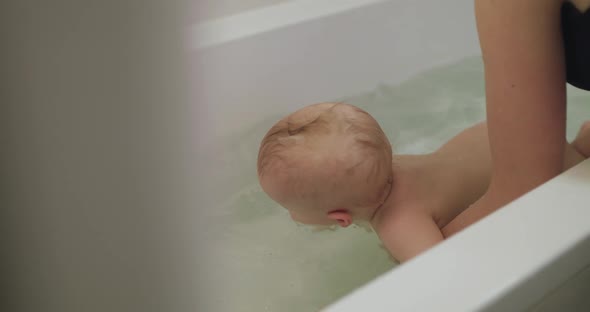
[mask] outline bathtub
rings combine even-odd
[[[379,84],[398,84],[423,71],[480,54],[473,12],[473,1],[461,0],[435,1],[385,0],[295,0],[193,25],[189,30],[188,44],[193,57],[192,67],[196,86],[195,128],[197,147],[204,158],[215,159],[206,151],[215,151],[222,140],[244,131],[261,120],[293,111],[306,103],[314,103],[367,91]],[[412,260],[359,287],[327,307],[324,311],[545,311],[590,308],[590,299],[585,295],[590,287],[590,191],[590,161],[586,161]],[[205,174],[216,175],[221,182],[232,179],[209,164],[203,164],[200,169]],[[205,185],[201,190],[205,199],[208,192]]]

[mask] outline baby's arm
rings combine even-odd
[[[425,214],[415,213],[405,213],[395,217],[386,227],[379,235],[383,243],[393,257],[401,263],[407,261],[444,240],[444,238],[439,228],[431,217]]]

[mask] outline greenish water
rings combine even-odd
[[[330,303],[381,274],[395,267],[375,235],[359,228],[340,229],[335,231],[316,233],[305,227],[299,227],[290,220],[287,213],[264,194],[258,185],[255,166],[259,142],[267,130],[281,115],[261,121],[254,127],[228,140],[225,148],[217,153],[212,161],[218,173],[205,191],[211,200],[205,203],[209,214],[202,239],[206,241],[215,262],[210,265],[209,278],[213,281],[209,296],[224,311],[314,311]],[[424,153],[432,151],[463,129],[485,118],[485,102],[482,64],[480,58],[472,58],[423,73],[401,84],[393,86],[381,85],[367,93],[336,99],[362,107],[377,119],[392,142],[395,153]],[[590,94],[573,88],[568,88],[568,138],[572,139],[583,121],[590,118]]]

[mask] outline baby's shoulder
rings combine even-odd
[[[485,122],[481,122],[463,130],[457,134],[439,148],[438,151],[443,153],[438,154],[462,154],[468,152],[472,152],[473,149],[481,150],[485,150],[488,145],[487,130],[487,125]]]
[[[426,220],[430,220],[437,221],[433,214],[431,207],[428,207],[426,203],[412,202],[411,203],[401,204],[397,206],[387,213],[383,214],[381,222],[383,229],[387,231],[405,229],[411,229],[414,224],[421,223]]]

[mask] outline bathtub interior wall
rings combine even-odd
[[[256,9],[261,7],[270,6],[283,2],[292,1],[290,0],[199,0],[193,2],[193,20],[198,21],[203,21],[215,19],[227,16],[241,13],[245,11]]]
[[[247,36],[204,46],[207,34],[201,34],[201,38],[190,38],[195,49],[192,66],[195,78],[198,124],[196,131],[202,144],[214,144],[216,138],[235,134],[265,118],[278,114],[284,114],[306,104],[340,97],[346,94],[356,94],[370,90],[380,83],[398,83],[422,71],[470,56],[479,54],[472,2],[462,0],[450,0],[446,2],[400,0],[394,1],[348,1],[371,3],[334,14],[316,15],[311,1],[290,1],[290,6],[300,2],[306,4],[305,10],[300,10],[301,18],[285,26],[280,20],[275,22],[276,26]],[[232,33],[240,33],[245,25],[233,25],[234,17],[222,22],[213,33],[223,37],[233,38]],[[274,10],[264,9],[259,16],[252,12],[248,12],[248,27],[256,29],[257,20],[273,20]],[[333,0],[317,0],[318,3],[340,3]],[[306,20],[306,13],[313,17]]]

